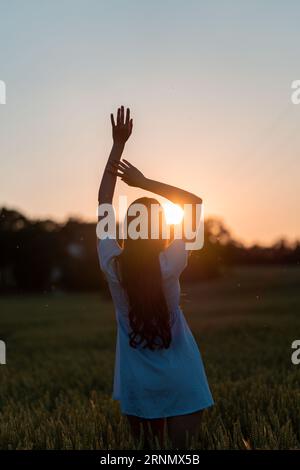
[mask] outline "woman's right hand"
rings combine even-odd
[[[147,179],[142,172],[135,167],[127,160],[123,159],[122,161],[114,161],[111,165],[110,171],[120,178],[128,185],[134,187],[144,188]]]

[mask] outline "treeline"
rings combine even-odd
[[[64,224],[59,224],[51,220],[30,220],[17,211],[1,208],[0,216],[0,292],[7,292],[12,291],[21,293],[31,291],[48,292],[58,290],[84,290],[107,289],[106,283],[99,269],[96,247],[96,223],[84,223],[78,220],[70,219]],[[247,248],[232,238],[230,233],[219,220],[207,219],[205,225],[205,242],[204,249],[191,253],[189,264],[183,276],[186,281],[212,278],[221,274],[223,266],[243,264],[255,265],[276,264],[284,264],[299,265],[300,257],[300,242],[292,246],[283,240],[267,248],[255,245]]]

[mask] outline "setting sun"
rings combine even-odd
[[[174,224],[178,224],[182,221],[184,213],[182,208],[176,204],[170,203],[172,202],[170,202],[163,203],[163,206],[165,214],[167,224],[173,225]]]

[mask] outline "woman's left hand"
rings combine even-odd
[[[145,183],[147,179],[141,171],[140,171],[129,162],[124,159],[121,161],[115,161],[111,164],[110,171],[117,176],[123,181],[130,186],[143,188]]]

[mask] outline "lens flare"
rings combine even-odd
[[[180,224],[182,221],[184,213],[183,209],[179,206],[170,202],[165,202],[167,203],[163,203],[163,207],[165,214],[167,224],[172,225]]]

